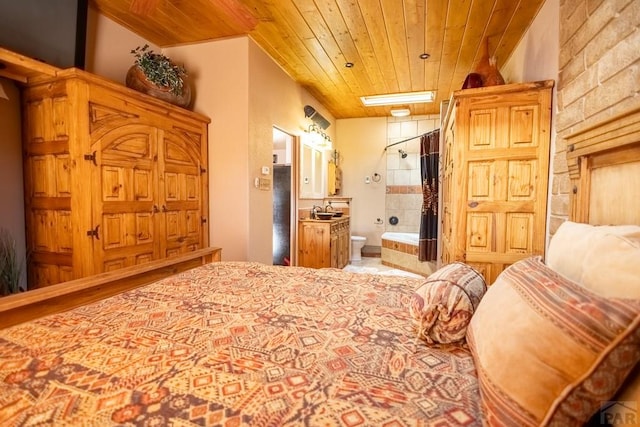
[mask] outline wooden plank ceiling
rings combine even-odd
[[[545,0],[91,0],[94,7],[103,14],[146,39],[162,47],[200,42],[246,34],[265,50],[295,80],[303,86],[337,118],[350,118],[387,116],[392,107],[363,107],[359,96],[412,91],[436,90],[436,99],[433,103],[407,105],[413,115],[438,113],[441,101],[449,99],[451,92],[460,89],[467,74],[473,71],[484,50],[483,39],[488,38],[489,53],[496,57],[498,65],[504,64],[543,4]],[[425,60],[419,57],[424,53],[431,55]],[[344,65],[348,62],[354,64],[350,69]]]

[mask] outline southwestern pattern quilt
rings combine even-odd
[[[107,426],[155,425],[194,426],[366,426],[481,425],[480,399],[474,363],[468,349],[461,346],[429,347],[417,337],[407,308],[412,294],[422,283],[420,279],[350,273],[339,270],[269,266],[257,263],[226,262],[209,264],[71,311],[42,318],[0,331],[0,426],[50,425]]]

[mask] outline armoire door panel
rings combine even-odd
[[[201,199],[200,193],[201,183],[200,174],[196,175],[184,175],[184,188],[185,186],[184,195],[184,199],[188,201],[197,201]]]
[[[102,148],[101,153],[104,161],[131,160],[140,160],[145,159],[150,160],[152,150],[149,129],[143,126],[136,125],[123,127],[109,133],[109,139],[103,139],[103,141],[110,141]]]
[[[136,226],[135,230],[136,242],[137,245],[149,243],[153,241],[154,230],[153,217],[151,213],[136,213]]]
[[[71,212],[69,211],[55,210],[55,222],[56,236],[54,240],[56,245],[55,252],[64,253],[71,253],[73,249],[72,233],[73,233]]]
[[[55,177],[55,156],[51,155],[46,155],[42,156],[30,156],[29,161],[30,177],[31,197],[50,197],[55,195],[56,182],[49,177]]]
[[[103,271],[105,272],[114,271],[128,266],[128,265],[125,258],[117,258],[119,259],[106,260],[103,264]]]
[[[46,100],[37,99],[28,101],[25,108],[27,117],[29,117],[29,121],[27,127],[27,136],[29,144],[37,144],[47,140],[46,135],[47,129],[50,122],[49,117],[51,115],[45,113],[45,106]]]
[[[493,182],[495,175],[495,162],[469,162],[468,167],[469,187],[468,199],[471,201],[490,200],[494,200],[494,187]]]
[[[109,214],[107,215],[103,215],[101,223],[102,225],[102,246],[105,250],[123,247],[124,245],[124,219],[122,214]]]
[[[68,108],[69,104],[68,99],[66,96],[52,98],[51,107],[51,120],[53,135],[51,135],[53,140],[64,140],[68,139],[69,132],[68,127],[68,121],[70,118]]]
[[[532,213],[508,213],[506,216],[506,221],[507,225],[506,230],[506,252],[513,253],[522,253],[524,254],[533,252],[533,247],[532,245],[534,229],[534,217]]]
[[[122,108],[112,107],[91,101],[89,103],[89,133],[95,138],[100,138],[104,133],[113,131],[113,129],[128,124],[135,123],[140,120],[140,116],[128,111],[126,111]]]
[[[141,169],[137,168],[133,170],[133,200],[138,201],[152,201],[155,193],[154,189],[153,174],[151,170]]]
[[[493,215],[489,213],[472,213],[467,216],[467,228],[468,232],[466,242],[467,240],[467,252],[489,252],[493,250],[491,246],[492,239],[494,239],[492,223]]]
[[[55,228],[55,222],[54,211],[42,210],[32,210],[30,223],[32,232],[32,250],[46,252],[53,251],[55,243],[50,232]]]
[[[180,189],[178,173],[164,172],[165,201],[176,201],[180,200],[180,194],[179,187]]]
[[[510,132],[509,139],[509,147],[536,146],[538,145],[538,128],[537,124],[539,120],[539,109],[538,105],[528,105],[526,106],[512,107],[510,110],[510,124],[509,128]]]
[[[532,159],[530,160],[514,160],[508,162],[508,174],[509,178],[508,187],[508,200],[534,200],[536,196],[535,189],[536,189],[537,167],[537,159]]]
[[[120,201],[125,200],[125,192],[121,191],[124,186],[124,172],[122,168],[111,166],[102,166],[102,176],[101,180],[102,184],[102,198],[104,202],[115,201]]]
[[[55,179],[56,197],[70,197],[71,193],[71,162],[68,154],[60,154],[55,156]]]
[[[497,113],[496,109],[488,109],[484,110],[474,110],[470,112],[469,125],[469,150],[488,149],[496,148],[496,129]]]
[[[198,209],[196,210],[188,210],[185,212],[186,216],[185,224],[186,228],[186,235],[192,238],[196,238],[199,236],[201,228],[201,221],[200,210]]]
[[[176,239],[184,234],[180,231],[182,231],[180,213],[179,211],[169,211],[164,213],[165,217],[165,223],[166,227],[165,236],[167,240]]]
[[[141,253],[135,256],[135,265],[137,265],[145,263],[153,260],[154,256],[153,252],[149,252],[147,253]]]

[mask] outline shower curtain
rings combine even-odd
[[[438,199],[439,136],[441,130],[437,129],[422,136],[420,141],[421,151],[420,156],[423,199],[421,214],[419,241],[419,251],[418,256],[420,261],[436,261],[437,257]]]

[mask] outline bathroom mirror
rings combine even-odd
[[[324,198],[326,190],[326,171],[327,167],[325,156],[325,151],[321,148],[311,144],[302,139],[300,153],[300,187],[300,198]]]

